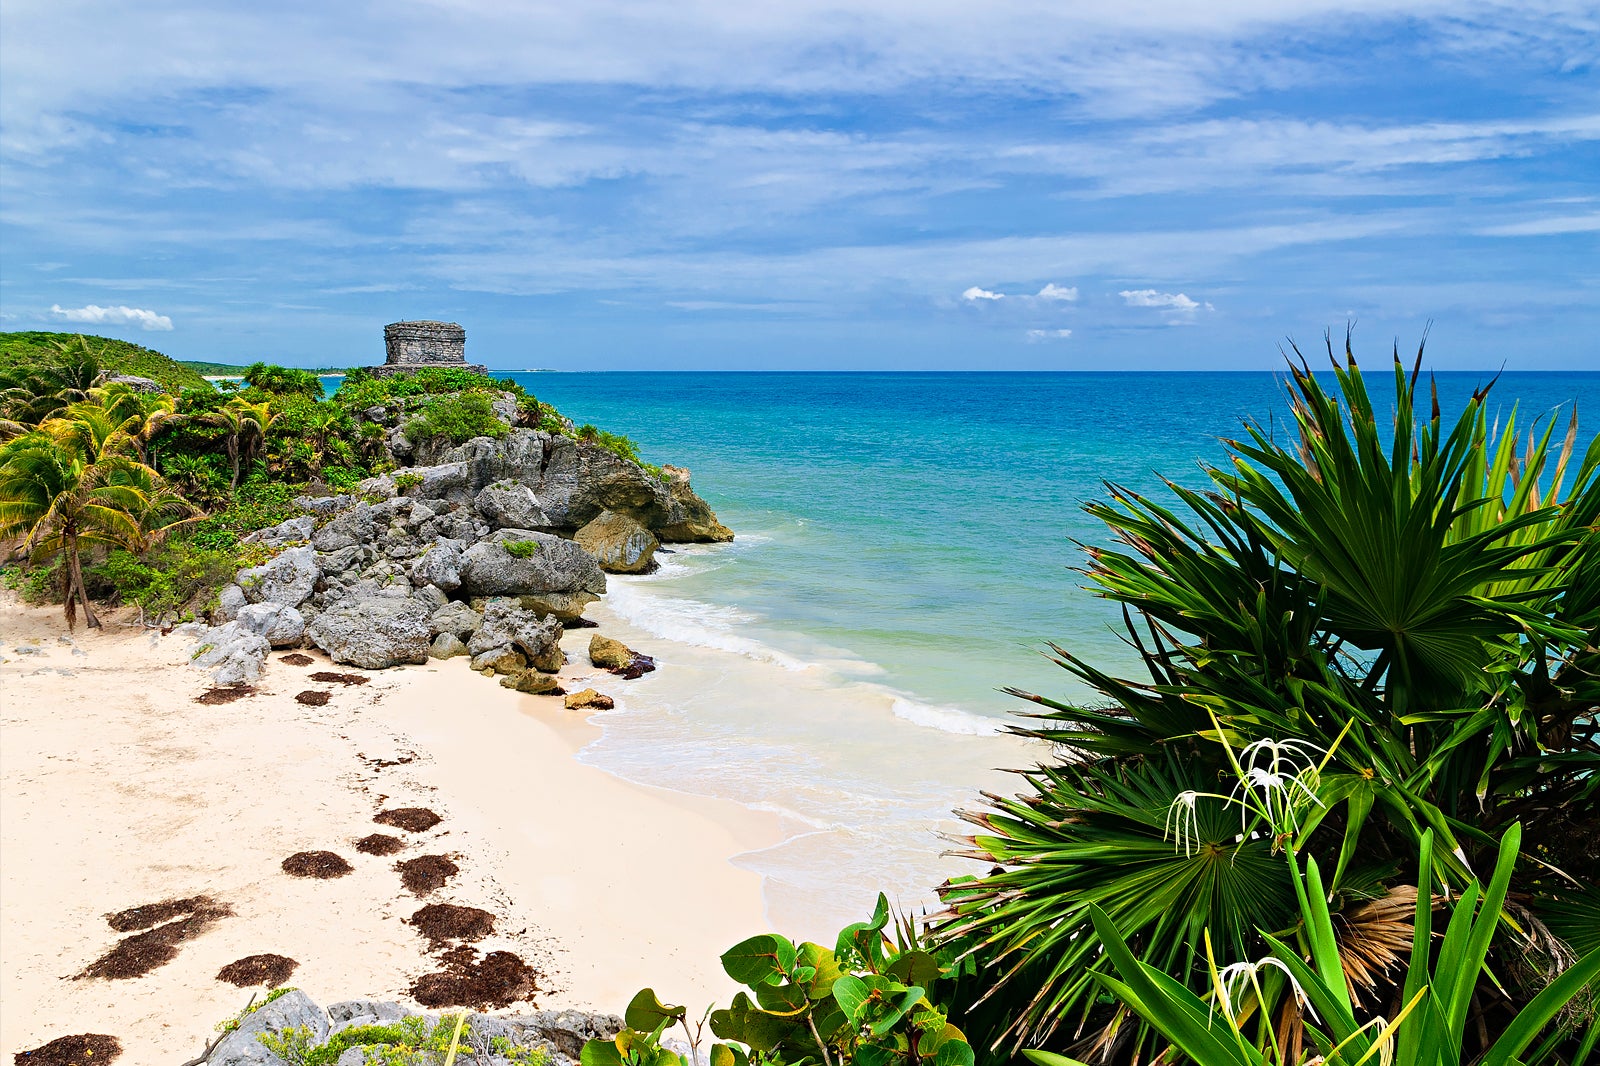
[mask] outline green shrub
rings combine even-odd
[[[221,587],[231,582],[237,571],[252,560],[242,557],[233,545],[219,548],[198,545],[191,539],[175,539],[141,556],[120,549],[112,551],[105,560],[87,571],[85,576],[104,583],[121,602],[138,606],[149,616],[157,618],[167,615],[192,602],[209,600]]]
[[[394,475],[393,479],[397,490],[401,493],[406,493],[422,484],[424,479],[420,474],[405,472]]]
[[[58,556],[46,565],[6,567],[3,572],[6,588],[18,593],[26,604],[37,606],[62,602],[62,573],[60,560]]]
[[[406,439],[414,443],[431,438],[444,438],[457,445],[478,437],[502,438],[510,429],[494,415],[489,397],[481,393],[464,393],[445,396],[431,402],[424,410],[422,415],[407,423],[404,428]]]
[[[317,399],[322,397],[322,385],[318,376],[310,371],[256,362],[246,369],[242,377],[248,385],[265,393],[275,395],[297,394]]]
[[[412,1016],[391,1024],[352,1026],[333,1035],[322,1045],[312,1045],[311,1030],[302,1026],[279,1034],[263,1034],[258,1038],[266,1048],[294,1066],[333,1066],[346,1051],[356,1047],[364,1052],[364,1061],[375,1066],[414,1066],[443,1061],[437,1053],[448,1052],[462,1015],[445,1015],[432,1025],[423,1017]],[[473,1062],[485,1061],[488,1055],[497,1055],[521,1066],[544,1066],[549,1056],[543,1049],[514,1049],[502,1038],[490,1039],[476,1036],[467,1025],[460,1042],[459,1051],[471,1051]]]

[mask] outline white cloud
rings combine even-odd
[[[1048,283],[1036,293],[1038,299],[1070,302],[1078,300],[1078,289],[1074,287],[1064,287],[1058,286],[1053,283]]]
[[[1209,303],[1203,305],[1182,293],[1165,293],[1152,289],[1125,290],[1118,293],[1128,306],[1137,307],[1157,308],[1162,310],[1190,314],[1204,306],[1208,310],[1212,309]]]
[[[49,309],[52,315],[70,322],[104,325],[137,325],[146,331],[170,331],[174,328],[171,318],[149,310],[124,306],[106,307],[91,304],[81,308],[68,309],[56,304]]]
[[[980,300],[993,301],[998,301],[1005,298],[1005,294],[984,289],[977,286],[971,286],[962,293],[962,299],[973,302]]]
[[[1065,339],[1072,335],[1072,329],[1029,329],[1025,335],[1030,343],[1034,343],[1058,339]]]

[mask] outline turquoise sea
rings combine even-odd
[[[856,915],[879,889],[912,903],[961,865],[940,855],[951,808],[976,802],[975,788],[1009,789],[996,767],[1023,765],[1038,754],[996,731],[1020,702],[998,691],[1007,685],[1055,695],[1085,696],[1040,653],[1045,641],[1058,642],[1097,662],[1128,667],[1132,659],[1111,629],[1113,609],[1081,588],[1079,543],[1105,543],[1104,529],[1081,512],[1082,501],[1103,496],[1103,479],[1159,494],[1163,476],[1198,485],[1200,463],[1223,461],[1220,438],[1239,435],[1241,419],[1281,417],[1286,405],[1278,376],[1264,373],[857,373],[540,373],[514,375],[525,387],[570,417],[634,437],[647,460],[689,467],[696,487],[738,536],[731,545],[679,548],[654,576],[612,579],[603,618],[659,658],[662,670],[622,689],[618,710],[600,717],[605,736],[582,756],[624,777],[734,800],[783,815],[790,840],[739,860],[767,874],[769,913],[776,925],[815,936]],[[1585,441],[1600,423],[1600,374],[1505,373],[1492,394],[1503,413],[1518,401],[1520,421],[1579,405]],[[1437,379],[1447,411],[1492,375],[1451,373]]]

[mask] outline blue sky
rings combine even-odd
[[[1285,336],[1309,345],[1354,319],[1358,350],[1380,360],[1397,337],[1405,350],[1434,322],[1428,348],[1437,369],[1600,369],[1600,8],[1593,3],[1420,0],[1126,0],[1083,4],[866,0],[850,3],[441,0],[363,3],[6,0],[0,29],[0,327],[81,330],[125,337],[183,358],[344,365],[382,361],[381,325],[402,318],[449,318],[467,327],[469,357],[502,369],[1269,369]]]

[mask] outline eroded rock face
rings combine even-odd
[[[438,540],[419,557],[411,568],[411,579],[414,585],[431,585],[448,592],[459,588],[461,584],[461,557],[466,545],[460,540],[447,538]]]
[[[442,634],[449,633],[462,640],[466,640],[472,632],[483,625],[483,615],[466,604],[452,600],[434,611],[430,619],[434,632]]]
[[[281,1034],[291,1029],[303,1027],[310,1030],[312,1047],[324,1042],[330,1031],[328,1015],[302,991],[293,990],[245,1015],[236,1029],[221,1040],[205,1059],[207,1066],[281,1066],[284,1060],[266,1048],[259,1038],[264,1034]]]
[[[268,601],[245,605],[237,611],[237,620],[240,625],[262,636],[274,648],[294,647],[299,645],[305,636],[306,622],[301,612],[294,607]]]
[[[690,486],[690,472],[686,469],[668,465],[662,468],[671,500],[668,520],[655,530],[663,542],[727,542],[734,538],[733,531],[719,522],[711,508]]]
[[[544,510],[535,492],[527,484],[502,482],[485,487],[475,498],[474,509],[495,529],[523,529],[548,531],[556,526]]]
[[[204,630],[199,635],[200,643],[192,658],[192,665],[211,673],[216,684],[223,686],[242,684],[257,680],[271,647],[265,637],[236,620]]]
[[[552,673],[558,670],[564,661],[559,645],[563,627],[553,616],[541,616],[524,608],[515,598],[497,597],[489,599],[485,605],[482,624],[467,642],[467,649],[475,656],[504,646],[518,650],[535,669]]]
[[[407,663],[426,663],[430,654],[432,631],[430,624],[431,602],[410,597],[386,596],[345,600],[320,613],[307,631],[315,644],[336,661],[368,669],[376,669]]]
[[[645,573],[654,568],[653,556],[659,545],[657,538],[630,516],[607,510],[603,512],[579,530],[573,541],[594,556],[602,570],[615,573]]]
[[[289,548],[262,565],[241,571],[236,579],[249,603],[271,602],[297,608],[310,597],[321,574],[315,551],[309,546]]]
[[[446,659],[470,654],[466,645],[453,633],[445,632],[435,637],[430,647],[430,657],[436,659]]]
[[[522,596],[524,606],[544,614],[553,614],[563,621],[571,620],[606,590],[605,578],[594,558],[571,541],[535,531],[507,529],[498,531],[461,553],[462,589],[473,596]],[[532,542],[538,546],[518,555],[506,549],[506,543]]]
[[[518,674],[501,677],[500,685],[527,694],[560,694],[562,691],[556,678],[546,673],[542,673],[535,670],[528,670]]]

